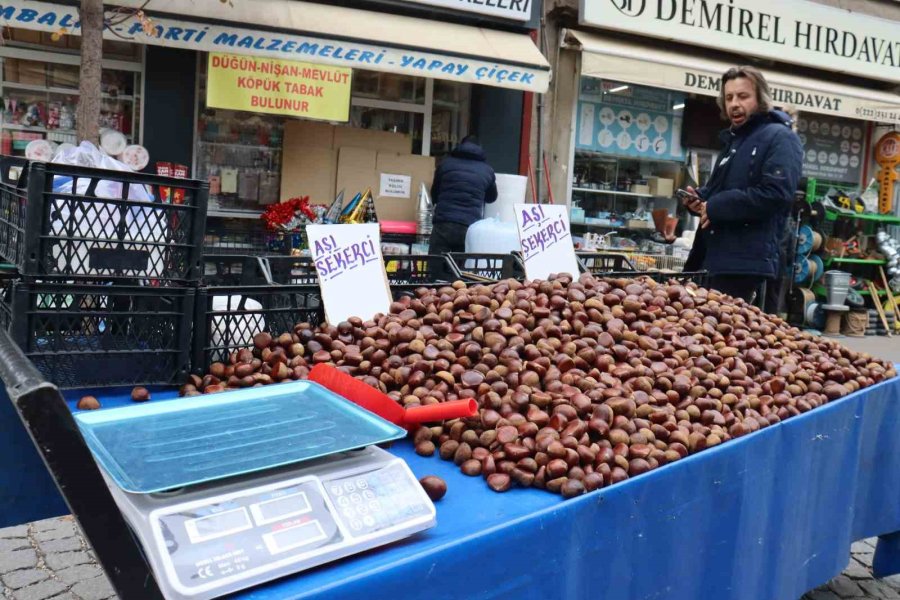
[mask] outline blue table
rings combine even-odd
[[[417,475],[435,474],[447,480],[448,496],[436,503],[438,526],[407,540],[244,592],[235,597],[254,600],[316,598],[400,598],[455,599],[520,598],[676,599],[793,600],[841,572],[847,563],[851,541],[900,530],[900,377],[852,395],[804,415],[620,484],[567,502],[545,491],[516,489],[502,495],[490,491],[481,478],[464,477],[452,463],[415,455],[408,441],[394,445],[392,451],[406,460]],[[876,576],[900,572],[900,539],[889,535],[880,541],[875,559]],[[126,393],[97,393],[104,406],[128,403]],[[81,393],[68,394],[73,402]]]

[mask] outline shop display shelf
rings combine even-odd
[[[208,217],[215,218],[251,219],[258,220],[263,211],[257,210],[225,209],[218,208],[208,210]]]
[[[825,259],[824,263],[826,267],[832,264],[849,264],[872,265],[883,265],[887,263],[887,261],[882,259],[867,259],[847,258],[834,257]]]
[[[176,382],[187,373],[195,293],[193,288],[141,286],[107,282],[73,283],[69,281],[46,280],[39,282],[25,282],[16,277],[7,277],[0,282],[0,324],[47,379],[62,388],[135,384],[168,384]]]
[[[29,161],[3,155],[0,159],[0,257],[16,265],[22,275],[31,277],[62,276],[81,278],[134,280],[141,279],[175,283],[196,282],[200,276],[200,260],[206,220],[208,186],[206,182],[144,174]],[[182,197],[180,203],[173,202],[175,194]],[[170,202],[160,201],[168,195]]]
[[[849,212],[842,211],[826,205],[826,220],[833,221],[839,218],[854,219],[872,221],[891,224],[900,224],[900,216]]]
[[[75,136],[77,135],[77,131],[73,129],[49,128],[40,126],[32,126],[7,123],[3,123],[0,128],[15,131],[27,131],[39,133],[53,133],[65,135]],[[134,137],[130,134],[123,134],[129,141]]]
[[[643,198],[654,198],[655,196],[648,194],[644,194],[631,192],[610,190],[605,190],[589,188],[573,187],[572,192],[582,192],[589,193],[613,195]]]

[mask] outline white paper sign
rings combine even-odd
[[[579,274],[578,262],[574,251],[566,205],[516,204],[515,210],[521,250],[525,263],[526,276],[530,279],[547,279],[551,273],[567,273],[577,278]]]
[[[411,188],[411,176],[402,175],[396,174],[380,173],[380,186],[379,197],[410,198]]]
[[[306,226],[312,258],[316,266],[327,322],[335,324],[355,316],[366,320],[378,313],[387,313],[392,300],[380,247],[379,225],[375,223],[347,225],[310,225]]]

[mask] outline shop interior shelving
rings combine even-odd
[[[59,143],[77,143],[75,111],[78,100],[78,66],[72,63],[68,55],[14,48],[12,52],[15,56],[0,56],[0,94],[3,98],[3,106],[0,115],[0,133],[2,137],[2,152],[22,156],[28,143],[35,139],[45,139]],[[101,77],[101,127],[119,130],[131,144],[140,142],[141,95],[141,64],[136,62],[131,70],[104,68]]]

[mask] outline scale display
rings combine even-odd
[[[171,494],[135,494],[122,491],[107,477],[113,495],[147,552],[157,580],[167,597],[200,600],[216,597],[403,538],[435,524],[435,508],[405,463],[375,446],[317,461],[277,474],[247,476],[239,481],[220,485],[210,484]]]

